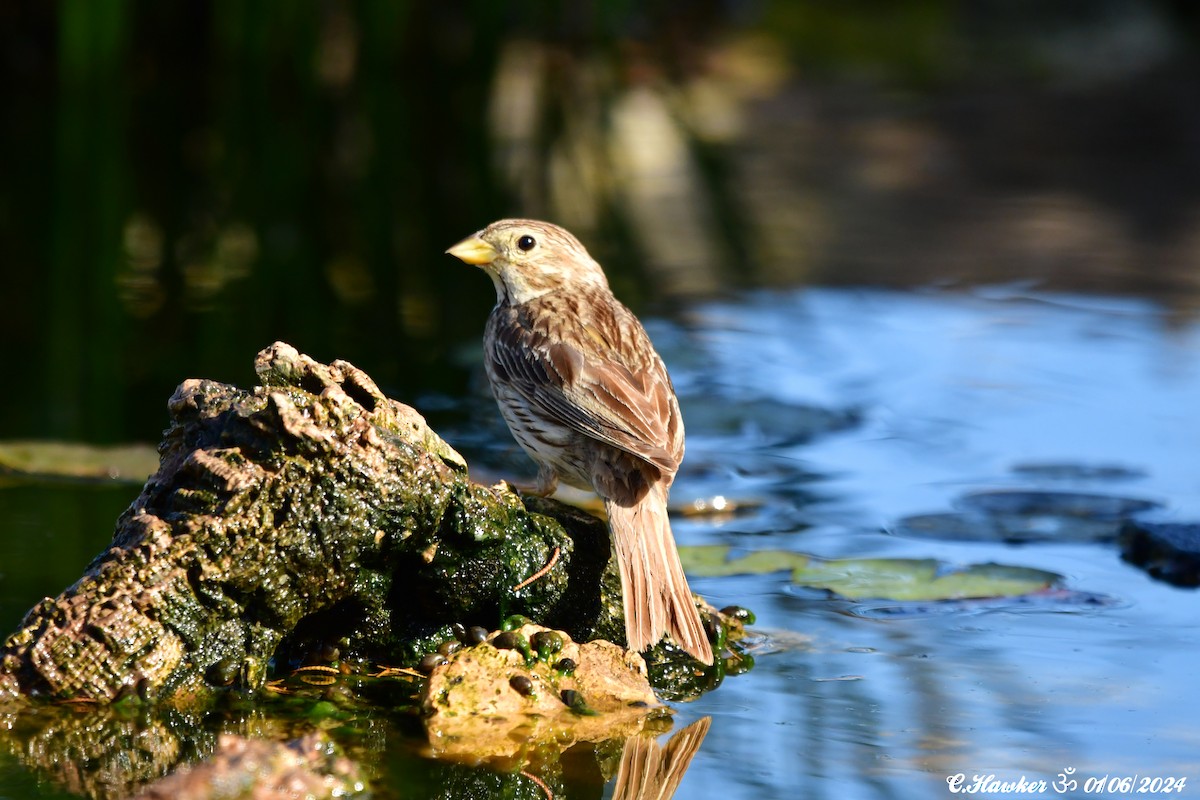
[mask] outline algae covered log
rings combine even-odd
[[[548,500],[527,504],[505,486],[490,488],[471,484],[462,458],[426,426],[415,410],[386,398],[364,372],[341,360],[325,366],[278,342],[260,353],[255,363],[260,385],[249,391],[207,380],[186,380],[170,399],[171,424],[160,447],[160,467],[118,521],[111,546],[88,566],[82,578],[60,595],[36,604],[0,650],[0,697],[20,694],[110,702],[131,691],[148,698],[184,702],[215,684],[260,687],[271,659],[302,657],[305,646],[336,646],[343,655],[404,661],[457,623],[494,627],[502,617],[518,613],[568,631],[581,641],[596,636],[620,639],[619,590],[609,566],[609,546],[603,523]],[[552,569],[531,584],[520,585],[552,561]]]

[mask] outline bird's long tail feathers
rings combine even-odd
[[[605,500],[621,577],[627,640],[630,649],[641,652],[658,643],[665,632],[693,657],[706,664],[713,664],[713,653],[683,570],[671,531],[663,488],[655,484],[638,504],[627,507]]]

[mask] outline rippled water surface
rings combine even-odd
[[[1121,499],[1154,501],[1153,517],[1193,521],[1200,517],[1200,327],[1172,320],[1151,303],[1134,300],[1036,295],[997,289],[970,295],[827,291],[757,296],[703,310],[692,331],[667,345],[692,419],[725,416],[721,433],[691,425],[687,466],[676,494],[724,492],[764,502],[759,511],[721,521],[680,523],[677,536],[689,544],[720,542],[744,549],[784,548],[827,557],[930,557],[953,563],[997,562],[1058,572],[1079,595],[1061,604],[924,606],[877,614],[887,603],[853,605],[799,591],[782,575],[698,580],[696,588],[717,603],[740,602],[754,609],[770,643],[754,671],[683,709],[683,717],[712,713],[714,726],[684,785],[687,797],[881,797],[942,796],[948,775],[986,773],[1051,782],[1069,767],[1080,776],[1197,776],[1200,700],[1191,687],[1200,648],[1200,600],[1195,591],[1165,586],[1123,561],[1107,536],[1073,536],[1078,528],[1111,520],[1112,504]],[[1029,513],[1024,520],[1050,532],[1025,545],[910,534],[904,520],[961,511],[974,497],[1021,498],[1026,491],[1093,495],[1081,516]],[[809,405],[854,413],[857,424],[809,439],[801,429]]]
[[[1021,600],[936,602],[847,601],[792,584],[787,573],[697,578],[692,586],[718,606],[735,603],[756,611],[756,668],[678,710],[677,727],[710,714],[713,724],[677,795],[690,798],[943,797],[950,774],[1053,780],[1070,768],[1079,781],[1102,776],[1189,777],[1188,792],[1200,791],[1200,696],[1193,681],[1200,654],[1200,601],[1195,590],[1171,587],[1123,561],[1113,537],[1124,515],[1187,523],[1200,519],[1200,326],[1140,300],[1035,294],[1009,287],[959,294],[828,290],[750,295],[693,309],[683,324],[655,322],[650,330],[673,372],[688,426],[688,455],[672,496],[678,506],[722,496],[738,507],[732,514],[675,517],[681,545],[729,545],[734,551],[788,550],[826,558],[934,558],[950,566],[993,562],[1045,570],[1064,576],[1059,591]],[[101,546],[87,526],[107,529],[132,492],[29,487],[0,489],[4,529],[0,602],[7,628],[41,595],[57,593]],[[525,466],[503,429],[459,418],[444,429],[475,460],[505,470]],[[32,791],[32,778],[9,762],[3,779],[21,792]]]

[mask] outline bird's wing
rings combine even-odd
[[[512,309],[497,309],[493,317],[493,347],[489,357],[497,378],[505,381],[529,403],[564,426],[636,456],[672,477],[683,456],[683,428],[676,398],[664,365],[635,317],[618,303],[613,315],[582,319],[565,318],[552,307],[522,314]],[[571,335],[551,335],[548,325],[570,326]]]

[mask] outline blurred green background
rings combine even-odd
[[[158,439],[169,394],[182,378],[203,376],[248,386],[256,350],[280,338],[321,360],[345,358],[364,368],[400,399],[466,392],[471,358],[493,297],[489,281],[443,255],[444,248],[498,216],[548,217],[575,230],[610,272],[616,292],[636,309],[670,310],[691,298],[752,286],[819,284],[927,285],[1029,280],[1050,288],[1151,295],[1184,316],[1195,312],[1200,279],[1200,118],[1196,5],[1186,2],[979,0],[688,2],[682,0],[498,3],[66,0],[0,4],[0,154],[1,341],[9,374],[0,397],[0,438],[48,437],[99,442]]]

